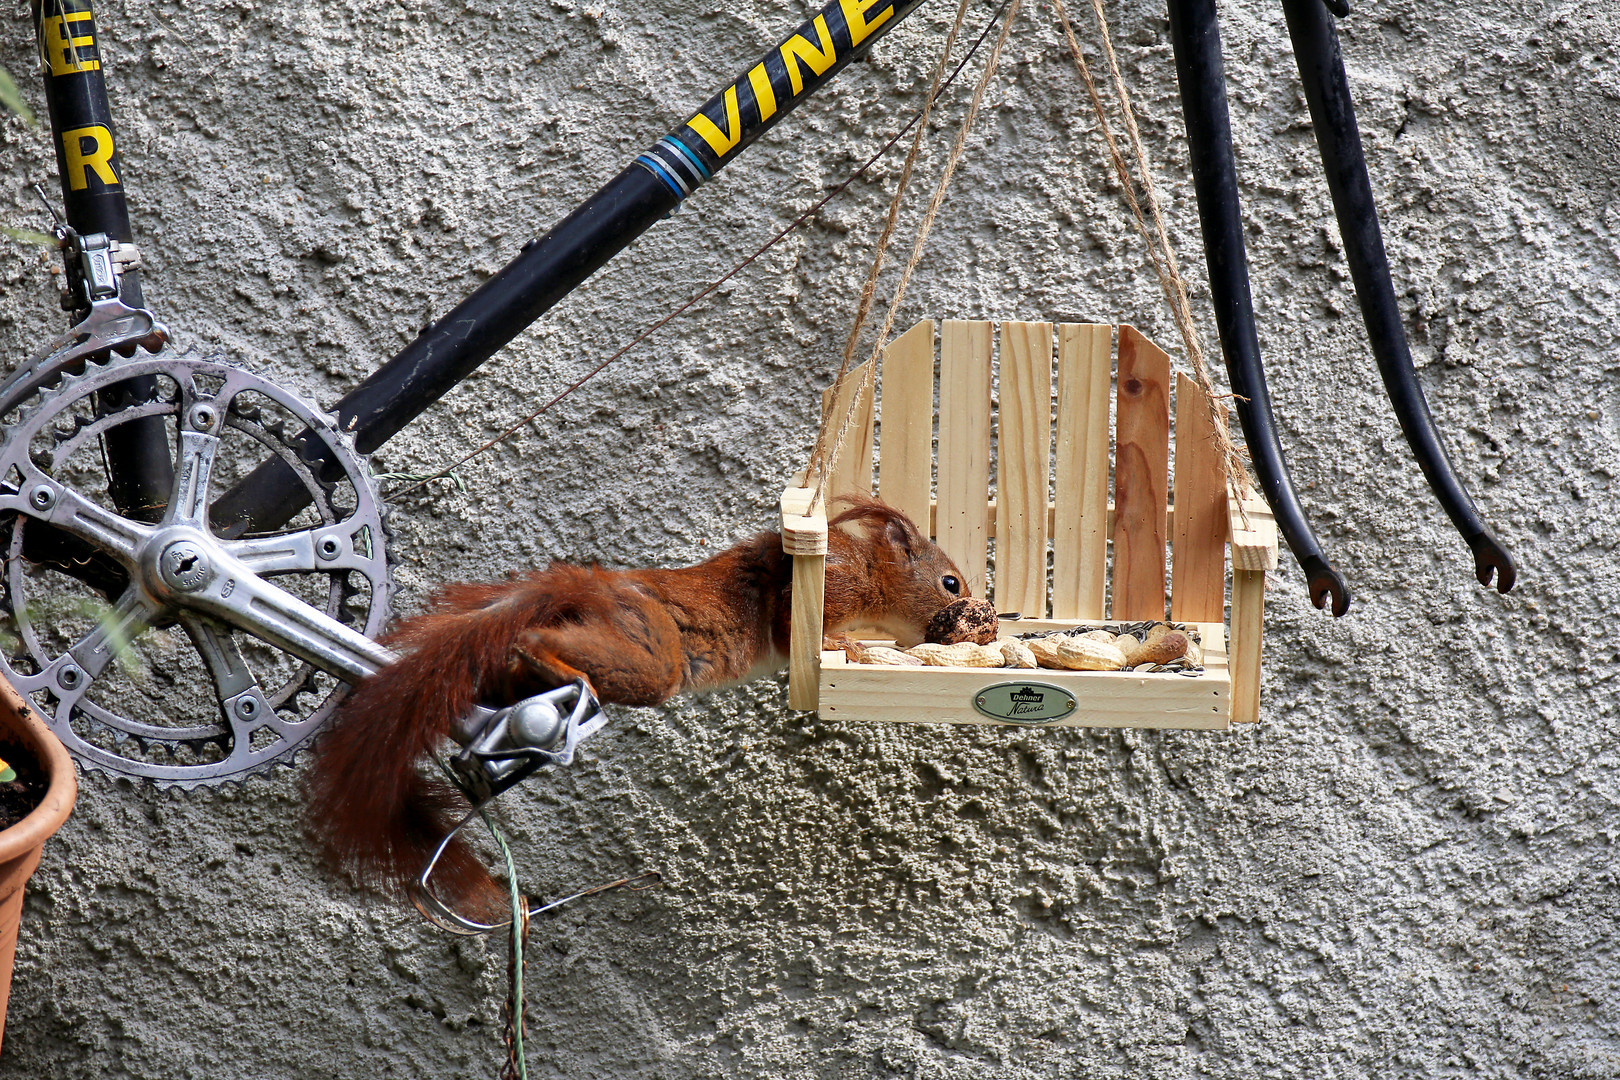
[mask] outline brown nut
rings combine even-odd
[[[1085,637],[1074,638],[1060,636],[1032,640],[1028,644],[1042,667],[1071,670],[1119,670],[1125,666],[1124,654],[1112,644]]]
[[[1168,629],[1163,633],[1149,632],[1140,648],[1131,656],[1130,663],[1134,666],[1145,664],[1163,664],[1186,655],[1189,643],[1188,635],[1178,630]]]
[[[999,624],[994,605],[990,601],[980,598],[961,598],[937,612],[926,628],[924,639],[926,643],[951,644],[967,642],[987,645],[996,640]]]
[[[889,666],[925,666],[923,661],[900,650],[882,646],[866,648],[863,653],[860,663]]]
[[[1028,639],[1025,643],[1037,660],[1038,665],[1042,667],[1055,668],[1061,667],[1058,657],[1058,639],[1054,637]]]
[[[965,642],[948,645],[927,643],[916,646],[906,651],[912,656],[931,666],[986,667],[1001,667],[1004,660],[1001,650],[994,646]]]

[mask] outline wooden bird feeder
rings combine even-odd
[[[1005,322],[943,321],[936,368],[935,326],[927,319],[890,343],[881,357],[881,418],[877,414],[871,363],[852,370],[837,401],[824,394],[823,407],[838,418],[854,408],[841,453],[828,465],[827,502],[846,492],[872,493],[875,441],[878,497],[910,515],[956,561],[975,595],[1023,618],[1001,622],[1002,637],[1087,623],[1166,620],[1198,626],[1205,666],[1200,674],[878,666],[849,663],[842,652],[822,652],[823,577],[828,525],[824,507],[809,514],[812,494],[803,473],[782,497],[782,544],[794,558],[789,705],[831,718],[920,722],[998,723],[981,709],[986,697],[1036,690],[1072,701],[1069,715],[1043,722],[1050,725],[1214,729],[1257,720],[1265,572],[1277,566],[1276,524],[1261,497],[1230,491],[1213,441],[1207,399],[1186,375],[1176,378],[1174,473],[1171,469],[1171,368],[1167,354],[1130,325]],[[1231,557],[1230,626],[1226,625],[1228,549]],[[1110,455],[1110,400],[1117,402]]]

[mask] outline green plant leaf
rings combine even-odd
[[[37,126],[37,120],[22,97],[17,85],[4,67],[0,65],[0,106],[16,114],[31,126]]]
[[[50,246],[55,246],[56,242],[54,238],[49,235],[31,230],[4,226],[0,226],[0,234],[21,242]]]

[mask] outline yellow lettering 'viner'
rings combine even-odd
[[[840,6],[849,29],[852,46],[857,46],[892,17],[894,13],[892,0],[840,0]],[[884,9],[874,18],[868,19],[868,12],[882,4]]]
[[[774,91],[763,63],[762,62],[749,71],[748,76],[758,107],[761,121],[767,120],[775,114],[777,108]]]
[[[716,155],[722,157],[739,143],[742,132],[737,86],[733,84],[725,91],[724,102],[729,132],[722,132],[707,115],[700,113],[691,118],[687,125],[706,142]]]

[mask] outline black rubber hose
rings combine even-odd
[[[1494,574],[1499,592],[1508,593],[1517,578],[1514,560],[1493,536],[1452,467],[1431,416],[1411,358],[1384,247],[1336,29],[1323,0],[1281,0],[1286,17],[1344,247],[1369,340],[1389,398],[1404,435],[1433,493],[1473,553],[1479,583],[1490,586]]]
[[[1306,574],[1312,602],[1320,609],[1329,603],[1336,618],[1348,611],[1350,596],[1342,574],[1327,561],[1296,494],[1277,433],[1257,337],[1250,290],[1218,28],[1214,0],[1169,0],[1170,26],[1217,327],[1241,425],[1256,478],[1288,546]]]

